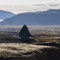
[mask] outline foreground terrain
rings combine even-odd
[[[39,45],[34,45],[25,43],[21,44],[23,43],[1,43],[0,46],[0,60],[60,60],[60,49],[56,47],[49,46]]]
[[[35,31],[35,27],[32,31],[31,29],[30,32],[34,40],[34,42],[28,43],[23,42],[25,41],[21,42],[21,40],[20,40],[18,35],[20,31],[16,30],[18,28],[14,29],[16,28],[10,29],[11,28],[6,28],[8,30],[3,31],[1,31],[5,29],[5,26],[4,29],[3,28],[0,32],[0,60],[60,60],[60,30],[58,29],[59,30],[53,29],[53,31],[47,30],[43,30],[45,29],[39,30],[40,29],[36,30]]]

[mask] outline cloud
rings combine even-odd
[[[60,0],[0,0],[0,5],[8,4],[13,5],[21,5],[34,4],[42,4],[55,3],[60,3]]]
[[[4,10],[12,12],[16,14],[20,13],[29,12],[34,12],[41,11],[45,11],[49,9],[60,9],[60,4],[35,4],[31,5],[0,5],[0,10]],[[11,8],[10,9],[10,7],[11,7]]]
[[[48,5],[39,5],[41,6],[33,5],[7,5],[9,6],[5,5],[1,5],[0,8],[1,10],[5,10],[15,13],[19,14],[18,13],[28,12],[32,12],[43,11],[47,10],[49,7]],[[10,9],[10,7],[11,7],[11,8]]]

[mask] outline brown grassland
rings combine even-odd
[[[14,32],[13,30],[13,32],[9,31],[0,31],[0,60],[60,60],[60,33],[48,33],[50,32],[46,33],[48,32],[41,33],[43,32],[38,32],[36,33],[31,31],[31,33],[36,42],[31,43],[27,43],[21,42],[18,38],[18,32]]]

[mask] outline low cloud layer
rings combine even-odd
[[[60,4],[38,4],[34,5],[0,5],[0,10],[4,10],[12,12],[16,14],[20,13],[29,12],[34,12],[41,11],[45,11],[49,9],[60,9]],[[11,7],[11,8],[10,9],[10,7]]]

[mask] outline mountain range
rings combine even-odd
[[[60,25],[60,9],[48,9],[50,10],[39,12],[41,11],[37,12],[31,12],[21,13],[14,16],[10,18],[3,20],[5,21],[0,22],[0,25],[22,25],[26,24],[27,25]]]

